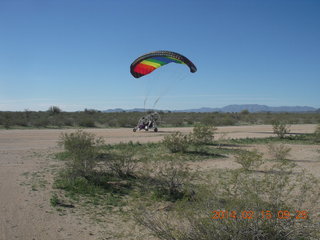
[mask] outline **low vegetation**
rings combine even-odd
[[[187,135],[185,135],[180,132],[176,132],[165,136],[162,142],[164,146],[168,149],[173,153],[177,153],[178,152],[183,153],[190,152],[190,147],[194,148],[196,152],[208,152],[208,150],[204,147],[207,145],[213,144],[214,136],[215,132],[217,129],[215,127],[198,124],[193,128],[193,131]]]
[[[138,112],[123,112],[107,113],[95,110],[89,109],[77,112],[65,112],[57,106],[52,106],[46,111],[34,111],[26,110],[22,112],[8,112],[0,111],[0,128],[63,128],[96,127],[100,128],[113,127],[135,127],[138,121],[146,113]],[[320,123],[320,113],[250,113],[245,111],[240,113],[221,113],[217,112],[209,113],[199,113],[159,112],[161,119],[161,126],[172,127],[194,126],[200,124],[210,126],[224,126],[241,125],[264,124],[270,124],[284,122],[287,124],[307,124],[311,123],[316,124]]]
[[[318,143],[320,142],[320,124],[318,124],[314,133],[314,141]]]
[[[276,121],[273,122],[272,127],[273,125],[273,130],[274,134],[275,134],[280,138],[282,139],[286,137],[290,132],[290,126],[286,123],[285,122],[276,120]]]
[[[155,163],[153,167],[157,169],[154,173],[152,184],[156,187],[155,188],[154,196],[158,199],[163,199],[169,201],[174,201],[185,198],[187,196],[191,196],[191,192],[189,191],[189,187],[191,187],[191,182],[193,175],[188,167],[181,160],[177,160],[171,157],[170,159],[162,162]]]
[[[256,169],[263,164],[263,160],[262,159],[263,155],[256,150],[252,151],[244,151],[238,152],[235,156],[235,162],[236,162],[241,165],[244,170],[247,171],[251,170]]]
[[[284,144],[280,143],[281,144],[275,144],[271,143],[267,145],[269,146],[268,147],[269,153],[276,161],[286,161],[289,156],[291,150],[292,149]]]
[[[230,139],[227,141],[219,141],[220,143],[241,144],[268,144],[273,143],[294,144],[318,144],[316,135],[317,134],[314,133],[310,134],[306,134],[290,135],[283,138],[276,137],[256,138],[250,138],[234,139]]]
[[[307,218],[307,213],[302,206],[307,197],[314,200],[320,195],[309,190],[306,196],[305,184],[316,190],[317,181],[312,178],[299,175],[292,175],[267,173],[263,175],[258,175],[254,172],[244,171],[238,170],[230,170],[218,175],[219,179],[212,177],[215,185],[207,185],[207,188],[197,193],[197,197],[192,201],[177,202],[175,211],[159,212],[144,208],[141,208],[140,212],[135,215],[138,222],[149,229],[154,235],[160,239],[171,240],[177,240],[188,239],[192,240],[201,239],[263,239],[267,240],[272,239],[318,239],[319,235],[319,223],[310,214]]]
[[[56,155],[67,164],[56,177],[54,185],[55,191],[50,200],[52,206],[58,208],[85,204],[93,206],[89,213],[99,215],[108,215],[115,211],[120,213],[125,206],[127,216],[131,216],[138,224],[149,230],[151,235],[164,240],[193,240],[226,239],[275,239],[319,239],[320,233],[315,208],[319,206],[320,193],[318,179],[302,171],[289,161],[291,149],[287,141],[294,141],[300,144],[315,144],[316,133],[292,140],[293,136],[275,137],[261,140],[251,139],[251,143],[268,143],[268,159],[259,150],[247,150],[248,139],[228,140],[219,141],[215,139],[215,127],[198,124],[189,135],[178,132],[166,136],[162,142],[142,144],[129,142],[111,145],[105,145],[100,138],[80,130],[73,133],[62,135],[59,141],[65,152]],[[217,157],[221,159],[232,159],[240,165],[234,169],[208,169],[195,167],[199,161],[211,160]]]
[[[180,132],[175,132],[175,133],[168,135],[165,136],[163,141],[162,141],[165,147],[167,147],[172,153],[181,152],[186,152],[187,149],[190,143],[190,141],[187,135],[185,135]]]
[[[87,177],[91,175],[95,168],[97,164],[99,147],[103,144],[103,140],[100,138],[96,138],[93,134],[80,130],[69,134],[65,133],[61,135],[59,144],[64,147],[65,150],[68,155],[66,165],[70,175],[74,178],[79,177]]]

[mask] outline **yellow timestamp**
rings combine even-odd
[[[257,218],[264,219],[270,219],[274,218],[281,219],[308,219],[308,211],[302,210],[291,211],[285,210],[280,210],[275,212],[269,211],[271,210],[255,211],[248,210],[240,211],[239,211],[217,210],[213,211],[212,212],[212,219],[248,219],[248,220]]]

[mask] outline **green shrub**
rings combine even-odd
[[[99,146],[103,145],[103,140],[100,138],[96,138],[95,135],[81,130],[77,131],[69,134],[64,132],[60,137],[59,144],[64,147],[65,151],[68,152],[69,156],[67,163],[67,166],[70,170],[71,175],[75,176],[87,176],[91,174],[97,163],[98,154]]]
[[[242,151],[238,152],[235,156],[235,161],[241,165],[243,169],[247,171],[250,170],[251,170],[256,167],[256,168],[260,166],[263,163],[262,158],[263,155],[256,150],[252,151]]]
[[[36,127],[47,127],[49,125],[49,121],[47,117],[42,117],[40,118],[39,118],[33,122],[33,125]]]
[[[89,127],[87,128],[95,127],[95,122],[90,118],[84,118],[80,120],[79,125],[79,126],[84,127]]]
[[[50,199],[50,202],[51,206],[56,207],[59,203],[59,199],[57,194],[55,193],[53,193]]]
[[[240,114],[244,115],[248,115],[250,113],[249,110],[245,109],[241,111]]]
[[[193,128],[193,132],[190,135],[191,142],[196,145],[201,145],[208,144],[212,143],[214,138],[214,134],[217,129],[217,128],[210,126],[202,125],[198,124]]]
[[[290,126],[285,123],[285,122],[278,121],[274,121],[272,125],[273,126],[273,130],[274,134],[275,134],[280,138],[282,139],[285,138],[286,135],[290,133]]]
[[[184,135],[180,132],[175,132],[175,133],[165,136],[162,142],[172,153],[181,152],[185,152],[187,149],[189,145],[189,141],[188,136]]]
[[[226,117],[221,117],[221,119],[219,120],[217,125],[222,126],[231,126],[235,125],[237,121],[230,116],[228,115],[224,116]]]

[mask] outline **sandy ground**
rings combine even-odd
[[[56,240],[63,239],[77,240],[86,239],[114,239],[119,224],[126,226],[118,219],[110,217],[107,230],[102,228],[100,224],[95,224],[85,215],[61,213],[50,206],[52,176],[51,171],[57,167],[57,162],[50,159],[50,153],[58,152],[57,142],[62,132],[74,132],[76,130],[55,130],[0,130],[0,240],[23,239],[39,240],[52,239]],[[144,131],[133,133],[131,129],[87,129],[86,130],[104,138],[107,143],[115,143],[132,141],[147,142],[153,142],[160,141],[164,135],[169,134],[175,131],[190,132],[192,128],[161,128],[158,133]],[[312,145],[290,145],[292,149],[290,159],[314,174],[320,176],[319,150],[320,146]],[[257,126],[245,126],[219,127],[217,137],[229,138],[262,137],[272,136],[272,125],[259,125]],[[232,159],[228,161],[216,159],[201,162],[201,167],[206,169],[215,168],[234,167],[236,166]],[[314,132],[316,125],[291,125],[291,133],[310,133]],[[267,152],[266,146],[250,146],[262,152]],[[40,175],[44,176],[43,184],[38,181],[33,183],[33,179]],[[142,239],[144,238],[131,236],[125,239]]]

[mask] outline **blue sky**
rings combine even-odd
[[[160,1],[136,0],[0,0],[0,110],[22,111],[26,109],[33,110],[46,110],[54,104],[67,112],[92,108],[101,110],[120,107],[125,109],[134,108],[182,109],[205,107],[222,107],[229,104],[264,104],[272,106],[294,105],[306,105],[320,108],[320,1],[316,0],[251,0],[234,1],[196,0],[164,0]],[[170,64],[158,69],[148,76],[138,79],[132,78],[129,68],[132,61],[140,55],[157,50],[169,50],[181,53],[194,62],[199,70],[192,75],[184,65]]]

